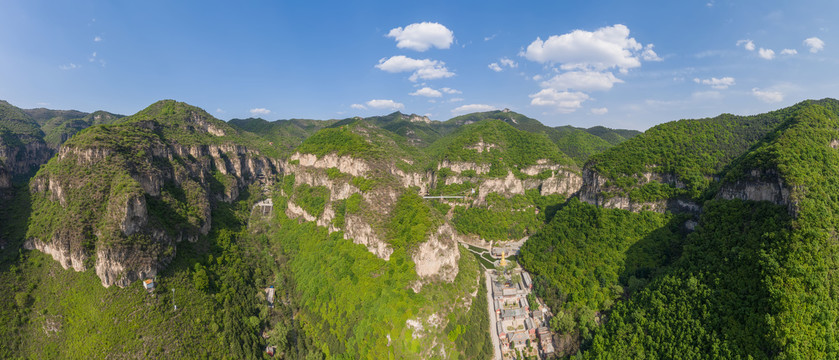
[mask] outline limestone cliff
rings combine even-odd
[[[286,175],[294,175],[294,186],[324,187],[330,193],[319,215],[305,210],[292,193],[283,193],[289,198],[285,211],[286,216],[303,221],[314,222],[332,232],[342,231],[345,238],[365,246],[372,253],[387,261],[394,251],[383,229],[385,221],[390,217],[400,195],[406,192],[426,193],[440,183],[448,185],[469,181],[477,184],[477,191],[460,201],[471,206],[480,206],[486,203],[486,196],[492,192],[507,197],[524,194],[526,190],[538,189],[542,195],[559,194],[570,196],[578,192],[582,185],[582,178],[572,169],[542,160],[535,165],[522,171],[526,176],[522,178],[514,176],[512,172],[501,178],[461,176],[462,171],[474,170],[478,175],[487,172],[490,166],[466,162],[441,161],[435,168],[448,170],[449,175],[442,177],[438,175],[439,171],[406,171],[388,162],[384,163],[333,154],[317,155],[296,153],[282,167]],[[413,249],[411,256],[416,265],[416,272],[423,281],[453,281],[458,272],[457,263],[459,257],[458,242],[481,243],[479,238],[458,233],[451,224],[450,214],[445,214],[444,223],[429,233],[426,240]],[[361,210],[354,213],[347,213],[339,225],[334,222],[337,205],[355,194],[361,195]],[[353,180],[356,177],[375,179],[379,185],[362,191]],[[549,170],[550,176],[534,176]],[[414,290],[421,288],[419,283]]]
[[[235,201],[243,189],[260,179],[271,178],[280,172],[280,162],[262,155],[257,151],[236,143],[238,138],[224,135],[234,131],[199,109],[173,102],[163,105],[186,114],[178,122],[144,118],[111,127],[95,127],[75,137],[61,147],[58,154],[30,182],[35,223],[30,224],[26,246],[49,254],[64,266],[78,271],[93,267],[105,286],[126,286],[138,279],[152,277],[175,256],[177,242],[184,240],[195,241],[209,232],[212,222],[211,213],[213,201]],[[184,127],[192,133],[185,135]]]
[[[786,184],[777,171],[772,169],[766,170],[761,170],[753,169],[743,177],[735,181],[727,181],[723,183],[716,195],[717,198],[730,200],[735,199],[757,201],[767,201],[778,205],[782,205],[788,207],[789,211],[793,215],[797,213],[797,202],[792,195],[796,189],[792,189]]]
[[[682,198],[668,198],[651,201],[637,201],[632,199],[625,190],[611,184],[610,180],[589,167],[583,168],[582,185],[578,195],[581,200],[600,207],[622,209],[637,212],[644,210],[649,211],[662,212],[666,211],[698,213],[701,207],[690,199]],[[668,185],[680,190],[685,187],[684,183],[672,174],[655,172],[652,166],[649,171],[636,176],[636,183],[635,187],[639,188],[644,185],[653,182]]]

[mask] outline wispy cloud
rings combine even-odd
[[[271,113],[271,111],[265,108],[254,108],[249,110],[252,115],[267,115]]]
[[[482,112],[494,110],[497,108],[491,105],[481,104],[469,104],[467,105],[463,105],[456,108],[452,110],[452,114],[462,114],[476,112]]]
[[[755,97],[762,101],[769,103],[781,102],[784,98],[784,94],[779,91],[765,90],[761,90],[757,88],[753,88],[752,93]]]
[[[82,66],[72,63],[67,64],[59,65],[59,68],[62,70],[71,70],[80,68]]]
[[[100,36],[95,36],[93,40],[95,42],[100,42],[104,39]]]
[[[732,77],[727,77],[717,78],[713,77],[709,79],[704,79],[694,78],[694,82],[698,84],[708,85],[716,89],[726,89],[730,86],[735,85],[735,79]]]

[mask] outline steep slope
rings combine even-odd
[[[655,126],[644,133],[618,145],[601,154],[595,155],[587,162],[583,172],[586,184],[581,193],[581,199],[596,205],[634,210],[646,208],[661,211],[668,207],[677,210],[696,211],[696,205],[690,202],[698,201],[731,161],[744,153],[752,146],[806,104],[802,103],[791,107],[753,116],[737,116],[726,114],[713,118],[675,121]]]
[[[839,335],[836,331],[839,305],[836,299],[839,251],[834,233],[839,219],[839,182],[834,175],[839,169],[839,152],[835,149],[839,135],[839,108],[834,100],[807,101],[794,107],[787,120],[731,165],[713,199],[707,202],[695,232],[686,237],[681,256],[666,274],[657,278],[614,309],[607,323],[594,337],[589,358],[622,356],[668,358],[675,357],[704,357],[793,359],[798,358],[833,358],[839,353]]]
[[[303,305],[299,318],[329,353],[355,358],[416,358],[476,356],[468,352],[488,347],[487,334],[473,324],[486,316],[485,311],[472,311],[480,276],[477,259],[457,245],[457,236],[442,211],[418,195],[428,187],[433,174],[425,165],[430,159],[411,140],[371,123],[366,119],[348,119],[321,130],[304,140],[287,162],[280,190],[274,200],[283,231],[275,236],[289,262]],[[465,329],[471,341],[481,345],[467,347],[455,329]]]
[[[211,205],[214,200],[233,201],[246,186],[255,181],[260,174],[270,175],[278,173],[278,164],[245,146],[250,140],[239,136],[236,130],[200,109],[168,100],[156,103],[115,125],[100,125],[82,131],[63,145],[58,154],[31,180],[32,217],[27,234],[27,248],[36,248],[51,255],[66,268],[71,267],[78,271],[94,266],[103,284],[125,286],[138,279],[152,277],[174,257],[176,242],[186,239],[192,241],[207,234],[211,226]]]
[[[48,148],[43,139],[44,135],[36,121],[22,110],[4,101],[0,101],[0,193],[7,193],[15,182],[23,182],[36,171],[39,166],[47,161],[54,153],[52,149]]]
[[[39,126],[43,132],[45,142],[52,148],[57,149],[60,145],[79,131],[93,125],[112,123],[125,116],[109,113],[101,110],[93,113],[87,113],[74,110],[54,110],[43,108],[21,110],[29,115]]]

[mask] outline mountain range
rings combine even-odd
[[[397,112],[384,116],[327,120],[216,119],[202,109],[172,100],[162,100],[131,116],[46,109],[23,110],[0,101],[0,282],[7,290],[0,297],[0,357],[162,358],[176,356],[262,358],[267,345],[286,358],[487,358],[492,356],[483,274],[493,260],[474,251],[524,241],[516,260],[534,277],[534,292],[549,307],[557,355],[593,358],[828,358],[839,353],[836,229],[839,189],[834,175],[839,167],[839,100],[811,100],[765,114],[672,121],[641,132],[606,128],[551,127],[509,110],[469,114],[442,121]],[[155,288],[146,291],[139,280],[154,279]],[[264,302],[267,289],[276,294],[270,307]]]

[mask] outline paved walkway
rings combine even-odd
[[[489,322],[490,328],[489,330],[493,345],[494,360],[502,360],[502,358],[499,340],[496,328],[496,315],[494,307],[494,301],[492,297],[492,292],[491,281],[492,276],[489,270],[485,270],[485,275],[487,291],[487,298],[488,304],[487,308],[489,313]]]

